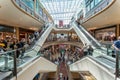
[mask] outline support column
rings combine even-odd
[[[69,31],[67,34],[67,39],[69,42]]]
[[[34,12],[36,12],[36,0],[34,0]]]
[[[120,28],[119,24],[117,24],[116,31],[116,37],[120,36]]]
[[[25,34],[25,42],[29,41],[28,40],[28,37],[26,32]]]
[[[54,34],[54,41],[57,41],[57,35],[55,31]]]
[[[43,10],[43,12],[42,16],[45,21],[45,8],[41,9]],[[46,23],[45,22],[45,24],[46,24]]]
[[[54,45],[52,45],[52,52],[55,52]]]
[[[16,32],[15,30],[16,37],[19,41],[19,27],[15,27]]]

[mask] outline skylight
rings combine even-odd
[[[69,24],[69,22],[70,22],[72,17],[76,12],[77,11],[78,11],[81,6],[81,4],[80,4],[82,0],[40,0],[43,5],[50,14],[52,17],[55,23],[55,24],[59,24],[59,21],[63,21],[63,24]]]

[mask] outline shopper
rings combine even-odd
[[[87,46],[88,48],[87,44],[86,42],[83,48],[83,50],[84,56],[88,55],[88,51]]]
[[[116,51],[120,51],[120,37],[119,35],[118,40],[115,41],[112,46],[115,50],[115,55],[116,53]]]
[[[88,54],[92,56],[93,54],[93,49],[91,45],[89,45],[88,48]]]

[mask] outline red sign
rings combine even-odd
[[[63,26],[63,21],[61,20],[59,20],[59,27]]]

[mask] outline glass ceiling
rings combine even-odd
[[[70,24],[69,23],[73,15],[80,9],[81,5],[82,4],[80,4],[82,0],[40,0],[43,6],[45,7],[52,17],[55,23],[55,24],[59,24],[59,21],[62,20],[64,25],[66,24]]]

